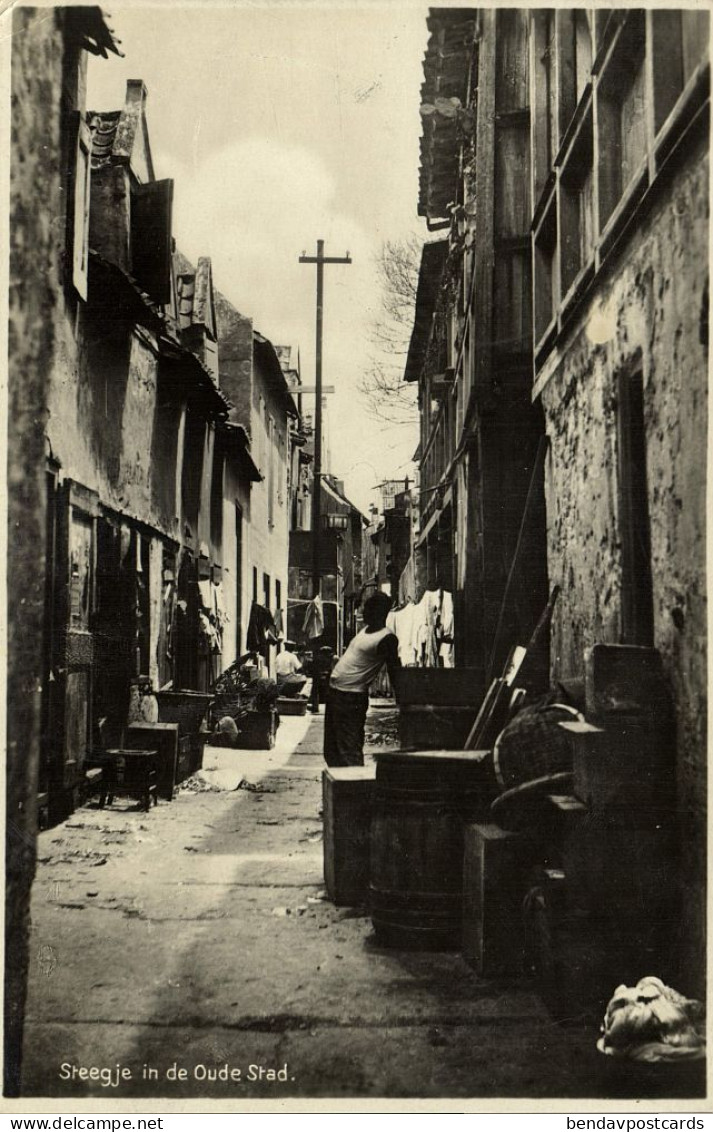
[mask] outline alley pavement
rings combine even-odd
[[[594,1045],[598,1034],[578,1020],[553,1021],[530,982],[480,980],[457,953],[404,952],[377,946],[367,910],[334,907],[325,896],[323,881],[321,794],[323,717],[284,718],[271,753],[207,748],[203,772],[172,801],[144,813],[128,799],[102,811],[90,802],[63,824],[40,834],[38,871],[33,894],[31,964],[24,1060],[24,1095],[64,1098],[75,1097],[179,1099],[184,1098],[403,1097],[605,1097],[610,1087]],[[393,740],[393,713],[371,709],[367,736],[382,745]]]

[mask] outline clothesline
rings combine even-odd
[[[292,604],[305,605],[309,605],[313,604],[314,599],[296,599],[288,597],[287,601]],[[328,599],[321,599],[323,604],[338,604],[336,601]]]

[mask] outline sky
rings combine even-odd
[[[420,122],[419,95],[427,36],[427,7],[417,3],[330,4],[322,6],[241,0],[238,4],[185,7],[111,6],[110,20],[126,58],[90,59],[87,109],[110,110],[123,106],[126,79],[142,79],[148,88],[147,120],[156,176],[174,178],[174,234],[179,248],[194,262],[201,254],[212,258],[214,285],[274,343],[299,347],[303,383],[314,384],[316,269],[297,262],[303,251],[314,255],[318,238],[324,240],[326,255],[352,255],[352,265],[325,267],[323,380],[336,389],[329,397],[325,438],[332,460],[328,470],[344,481],[347,494],[365,511],[381,479],[412,474],[411,458],[418,442],[417,426],[388,426],[372,418],[357,386],[373,351],[368,332],[379,311],[380,287],[375,260],[383,241],[426,232],[417,215]]]

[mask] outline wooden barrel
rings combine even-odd
[[[495,792],[489,751],[437,751],[397,752],[389,751],[376,754],[377,768],[371,831],[371,870],[370,899],[372,919],[378,940],[386,945],[408,949],[439,950],[461,945],[464,823],[484,816]]]

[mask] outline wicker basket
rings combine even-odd
[[[159,722],[178,724],[180,737],[194,734],[198,732],[213,697],[209,694],[192,691],[160,691],[156,693],[159,709]]]
[[[568,705],[552,704],[544,707],[525,708],[505,727],[496,740],[493,753],[493,759],[496,778],[501,789],[506,791],[553,774],[572,771],[572,748],[567,735],[559,726],[559,722],[570,722],[583,719],[580,713]]]

